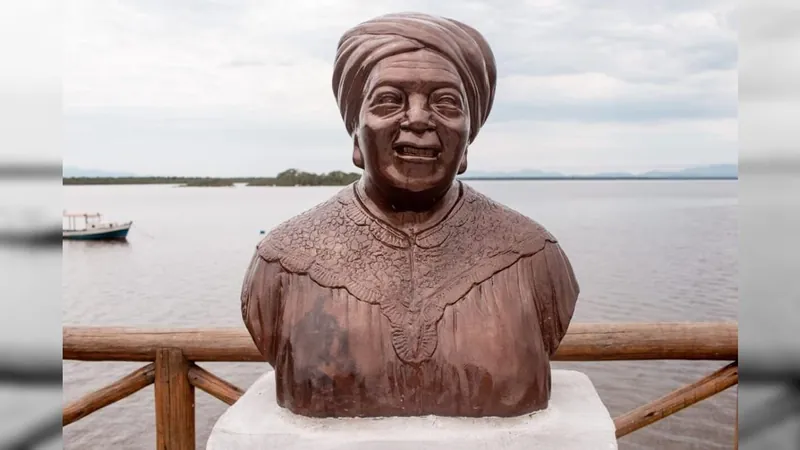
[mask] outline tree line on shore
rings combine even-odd
[[[240,184],[251,186],[343,186],[360,179],[361,173],[337,171],[319,174],[307,172],[296,169],[288,169],[273,177],[151,177],[144,176],[132,177],[63,177],[63,185],[132,185],[165,184],[178,185],[184,187],[225,187]],[[659,173],[642,175],[622,174],[579,175],[571,176],[564,175],[510,176],[498,176],[476,175],[460,178],[466,180],[502,180],[506,181],[519,180],[661,180],[665,179],[682,180],[700,180],[737,179],[737,176],[717,175],[688,175],[684,174],[674,175]]]
[[[320,174],[306,172],[295,169],[288,169],[273,177],[231,177],[227,178],[221,177],[71,177],[63,178],[63,185],[133,185],[156,184],[175,184],[187,187],[223,187],[232,186],[237,183],[242,183],[248,186],[341,186],[349,184],[360,178],[360,173],[336,171]]]

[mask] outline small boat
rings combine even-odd
[[[63,217],[67,219],[68,223],[67,227],[62,229],[62,238],[76,240],[125,240],[132,225],[132,221],[121,223],[104,222],[100,213],[64,213]],[[78,227],[79,223],[79,219],[83,219],[83,228]]]

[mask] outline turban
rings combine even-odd
[[[473,141],[488,117],[493,103],[497,76],[494,56],[487,42],[477,30],[455,20],[414,13],[384,15],[360,24],[349,30],[340,39],[334,64],[332,88],[348,133],[352,135],[357,125],[364,94],[364,89],[371,71],[377,63],[386,57],[422,49],[427,49],[437,52],[454,64],[465,88],[471,128],[469,142]]]

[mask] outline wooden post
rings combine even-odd
[[[194,388],[190,383],[188,378],[189,362],[185,357],[180,349],[172,348],[161,348],[156,350],[155,403],[156,412],[157,450],[195,450],[195,407]]]

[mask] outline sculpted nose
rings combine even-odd
[[[401,127],[416,133],[420,133],[434,129],[431,113],[427,108],[424,101],[417,99],[412,99],[409,103],[409,107],[406,114],[405,120],[401,123]]]

